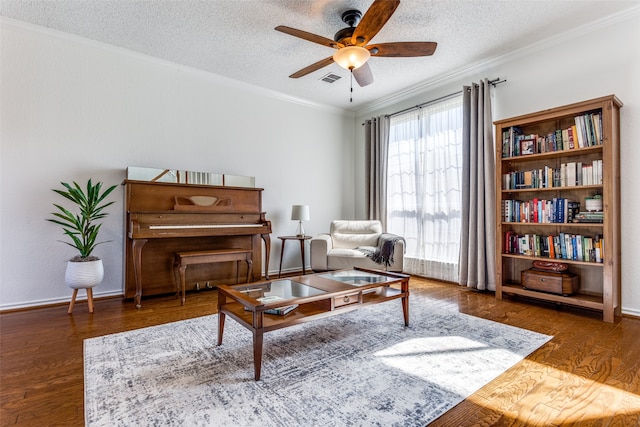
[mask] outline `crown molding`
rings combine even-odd
[[[430,79],[407,89],[369,103],[361,108],[356,112],[357,116],[366,115],[390,107],[414,97],[434,90],[454,81],[471,76],[476,76],[482,71],[531,54],[536,51],[549,48],[564,42],[572,40],[585,35],[640,16],[640,5],[634,7],[580,26],[504,54],[490,58]]]

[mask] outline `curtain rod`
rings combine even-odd
[[[403,113],[409,111],[416,109],[438,102],[460,94],[464,91],[461,90],[435,99],[401,110],[384,116],[388,117],[392,117]],[[507,81],[506,79],[500,80],[499,76],[498,78],[488,81],[494,87],[498,85]]]

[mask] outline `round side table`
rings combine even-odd
[[[295,235],[291,236],[277,236],[282,242],[280,262],[279,271],[278,277],[282,276],[281,275],[283,256],[286,242],[289,240],[297,240],[300,242],[300,246],[302,265],[302,269],[303,275],[306,274],[305,263],[305,241],[310,240],[313,236],[304,235],[298,236]]]

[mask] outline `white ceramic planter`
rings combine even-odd
[[[103,280],[104,272],[103,264],[102,260],[95,260],[97,261],[79,262],[67,262],[67,265],[65,273],[65,282],[71,289],[86,288],[92,288],[99,284]]]

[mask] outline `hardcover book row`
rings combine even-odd
[[[505,253],[510,254],[568,260],[602,263],[604,258],[604,240],[601,235],[596,234],[594,237],[564,233],[557,235],[546,235],[528,234],[520,235],[511,231],[505,232]]]
[[[503,190],[523,189],[554,188],[569,187],[591,185],[602,185],[602,159],[597,159],[590,163],[584,162],[571,162],[563,163],[557,168],[546,166],[543,168],[520,171],[511,171],[502,175],[503,181]]]
[[[601,115],[598,111],[597,113],[589,113],[574,117],[575,124],[564,129],[558,129],[545,135],[530,134],[525,135],[519,127],[513,126],[503,131],[502,136],[502,157],[506,158],[524,155],[538,154],[542,153],[590,147],[602,144],[602,120]]]
[[[503,200],[502,222],[507,222],[530,223],[572,223],[580,210],[580,203],[562,198],[555,198],[548,200],[533,198],[535,199],[525,201],[517,200]]]

